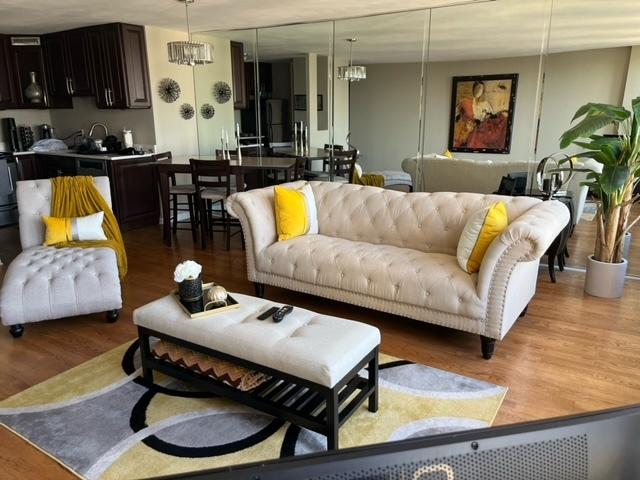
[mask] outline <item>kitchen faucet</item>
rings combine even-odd
[[[105,135],[105,139],[108,135],[108,130],[105,124],[97,122],[91,126],[88,136],[92,138],[93,138],[92,135],[95,127],[98,126],[102,127],[104,129]]]

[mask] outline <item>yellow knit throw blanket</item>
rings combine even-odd
[[[123,240],[118,223],[111,209],[95,186],[93,177],[85,176],[78,176],[74,177],[60,177],[52,178],[52,195],[51,216],[61,218],[80,217],[96,213],[100,211],[104,211],[104,218],[102,226],[108,240],[88,241],[73,241],[56,244],[56,247],[78,247],[82,248],[103,247],[112,248],[116,253],[120,278],[125,278],[128,269],[127,258]]]
[[[354,168],[352,183],[358,185],[371,186],[380,187],[384,187],[385,180],[383,175],[377,174],[367,174],[359,175],[357,171]]]

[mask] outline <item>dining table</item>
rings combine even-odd
[[[158,177],[162,209],[163,233],[163,241],[165,245],[171,246],[172,240],[170,214],[170,176],[177,174],[191,174],[191,167],[189,159],[207,160],[212,162],[222,160],[214,155],[193,155],[189,156],[177,156],[159,161],[157,165],[165,165],[158,169]],[[236,184],[236,192],[245,191],[247,174],[260,173],[266,170],[284,171],[284,180],[289,182],[295,163],[295,158],[291,157],[245,156],[240,159],[236,158],[230,158],[230,166],[231,174],[235,176]]]

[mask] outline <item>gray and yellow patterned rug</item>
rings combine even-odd
[[[181,382],[156,374],[156,380],[160,385],[149,390],[139,380],[137,341],[117,348],[16,395],[0,402],[0,422],[8,428],[48,454],[80,477],[91,479],[127,479],[170,474],[264,460],[325,450],[325,438],[233,402],[191,389]],[[506,388],[387,356],[380,355],[380,410],[376,413],[369,412],[365,405],[340,429],[340,446],[344,448],[491,425],[506,394]]]

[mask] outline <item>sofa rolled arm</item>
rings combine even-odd
[[[498,277],[506,277],[518,262],[527,262],[539,260],[570,220],[570,214],[568,209],[563,203],[556,200],[552,200],[538,203],[513,221],[489,247],[481,264],[477,282],[477,292],[480,298],[487,299],[492,285]]]

